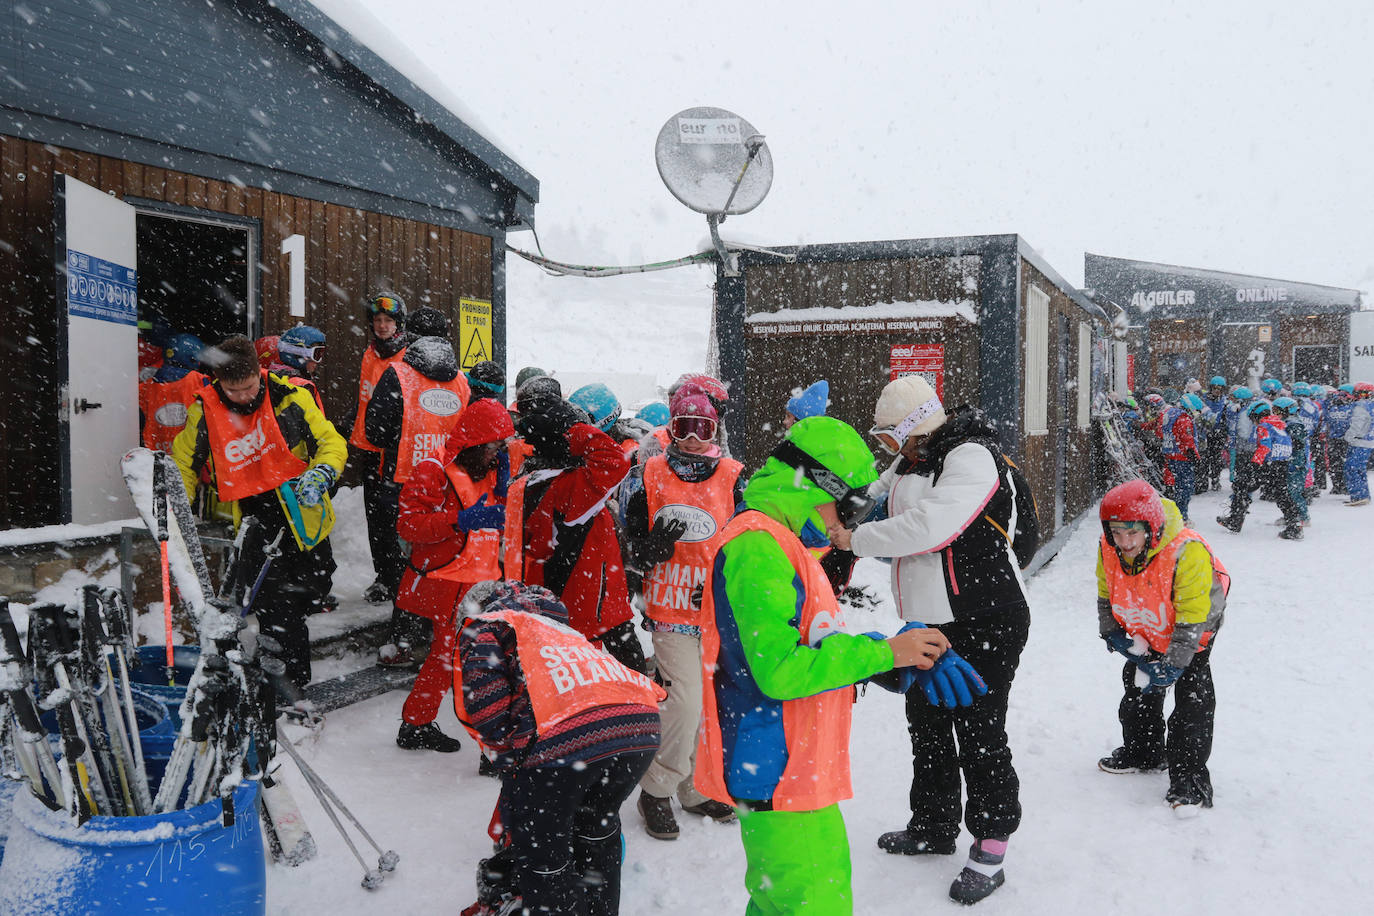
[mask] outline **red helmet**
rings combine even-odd
[[[1362,397],[1368,398],[1374,391],[1374,383],[1366,381],[1360,381],[1353,384],[1354,393],[1357,398]]]
[[[679,394],[705,394],[714,404],[718,405],[729,400],[727,388],[723,382],[709,375],[698,373],[689,373],[681,376],[670,388],[668,392],[670,399]]]
[[[258,338],[254,343],[260,364],[263,369],[270,369],[279,362],[279,335],[270,335]]]
[[[1165,513],[1159,494],[1144,480],[1136,479],[1115,487],[1106,493],[1101,503],[1100,516],[1104,532],[1110,540],[1109,523],[1113,521],[1139,521],[1147,523],[1150,544],[1157,544],[1161,540],[1165,523]]]

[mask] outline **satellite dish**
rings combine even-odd
[[[660,130],[655,145],[655,159],[661,177],[668,189],[681,203],[707,216],[712,239],[727,276],[738,276],[737,257],[726,249],[719,235],[718,226],[727,216],[748,213],[761,203],[771,186],[773,171],[771,157],[763,137],[749,122],[727,110],[713,107],[695,107],[680,112],[668,120]]]
[[[727,110],[714,107],[695,107],[679,112],[663,125],[656,140],[655,157],[660,176],[671,193],[683,204],[700,213],[722,217],[746,213],[757,207],[766,196],[771,186],[773,171],[771,157],[763,137],[749,122]]]

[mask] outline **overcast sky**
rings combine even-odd
[[[453,4],[447,0],[318,0],[325,10],[359,4],[372,10],[542,183],[536,218],[546,255],[562,260],[627,262],[677,257],[702,247],[705,219],[682,206],[663,188],[653,161],[654,136],[671,114],[694,105],[717,105],[743,116],[766,135],[776,168],[771,194],[755,212],[727,221],[724,234],[776,244],[1018,232],[1070,281],[1082,283],[1083,251],[1374,290],[1374,168],[1370,167],[1373,19],[1369,2],[1038,3],[725,3],[697,0],[690,4],[596,3]],[[512,244],[529,248],[528,233],[512,235]]]

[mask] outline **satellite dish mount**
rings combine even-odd
[[[727,276],[739,276],[737,255],[727,250],[719,235],[719,225],[729,216],[750,212],[761,203],[771,186],[773,171],[771,156],[764,138],[749,122],[727,110],[713,107],[695,107],[680,112],[665,122],[656,139],[655,157],[660,176],[671,193],[684,205],[707,216],[712,241]]]

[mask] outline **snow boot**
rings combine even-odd
[[[491,759],[484,753],[480,753],[477,773],[479,776],[490,777],[500,779],[501,774]]]
[[[1176,809],[1187,807],[1202,808],[1211,808],[1213,804],[1213,791],[1209,780],[1196,776],[1182,776],[1170,778],[1170,787],[1165,797],[1166,802]]]
[[[1290,540],[1303,540],[1304,536],[1300,523],[1294,525],[1290,525],[1280,532],[1278,536],[1283,539]]]
[[[653,838],[664,840],[676,840],[679,835],[679,828],[673,813],[671,799],[652,796],[642,789],[636,806],[645,821],[645,831]]]
[[[1006,881],[1002,866],[1009,838],[979,839],[972,844],[967,863],[950,887],[949,895],[952,900],[965,905],[972,905],[988,897]]]
[[[1141,761],[1132,759],[1128,756],[1124,747],[1118,747],[1109,755],[1098,760],[1097,767],[1103,772],[1115,774],[1125,774],[1151,772],[1162,770],[1166,768],[1167,764],[1162,758],[1151,761]]]
[[[1342,505],[1352,507],[1360,507],[1369,505],[1370,501],[1370,498],[1366,497],[1359,499],[1350,499],[1343,502]]]
[[[431,750],[443,753],[457,752],[461,747],[460,741],[443,733],[433,721],[419,726],[402,722],[396,740],[397,746],[409,750]]]
[[[1222,527],[1235,533],[1240,533],[1243,525],[1243,519],[1237,520],[1233,519],[1230,515],[1216,517],[1216,522]]]
[[[378,578],[363,591],[363,599],[370,605],[378,606],[393,601],[395,597],[395,591]]]
[[[878,839],[877,844],[879,848],[890,854],[899,855],[951,855],[956,852],[957,844],[956,838],[940,839],[932,839],[921,835],[909,827],[901,830],[884,833]]]
[[[415,665],[415,659],[409,646],[404,644],[399,645],[388,643],[380,647],[378,653],[377,665],[386,668],[400,668],[411,667]]]
[[[735,810],[728,805],[713,799],[707,799],[697,805],[683,806],[684,812],[712,819],[718,823],[727,823],[734,822],[737,818]]]

